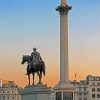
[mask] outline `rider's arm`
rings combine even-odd
[[[40,55],[40,60],[42,60],[42,57]]]
[[[31,61],[33,58],[33,53],[31,53]]]
[[[40,57],[41,62],[42,60],[41,55]]]
[[[42,59],[40,55],[40,52],[39,55],[39,60],[43,61],[42,60]]]

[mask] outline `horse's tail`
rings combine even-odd
[[[43,60],[42,62],[43,74],[45,77],[45,64]]]

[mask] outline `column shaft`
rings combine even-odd
[[[68,71],[69,73],[68,69],[69,71],[68,66],[68,14],[67,16],[64,12],[63,14],[60,14],[60,81],[63,82],[68,82],[69,80],[69,74]]]

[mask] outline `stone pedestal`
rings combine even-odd
[[[74,85],[66,82],[65,83],[63,82],[64,83],[60,82],[59,81],[59,85],[58,83],[54,88],[55,96],[55,100],[75,100],[75,87],[73,86]]]
[[[21,96],[21,100],[51,100],[51,95],[52,91],[50,87],[47,87],[47,85],[39,84],[35,84],[37,85],[29,85],[25,87],[22,91],[20,91]]]

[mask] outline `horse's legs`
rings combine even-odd
[[[33,73],[33,84],[31,85],[34,85],[34,74],[36,73]]]
[[[28,74],[28,78],[29,82],[28,85],[30,85],[30,74]]]
[[[39,84],[41,84],[42,72],[40,72],[39,77]]]

